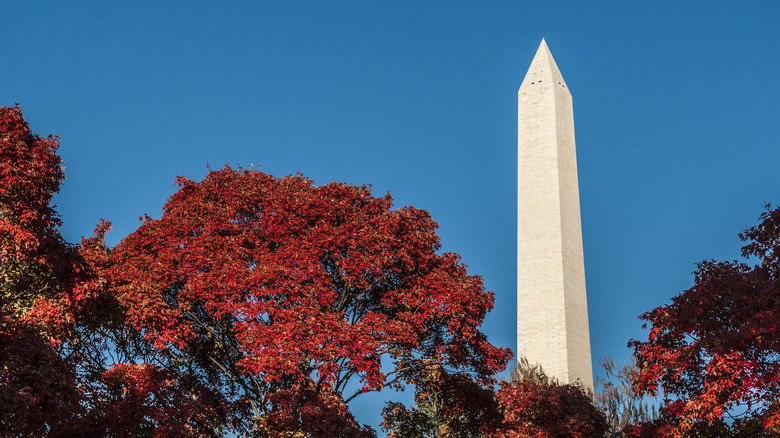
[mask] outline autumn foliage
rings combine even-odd
[[[18,107],[10,108],[0,106],[0,172],[0,244],[4,263],[18,263],[29,262],[46,263],[53,267],[63,264],[56,258],[62,256],[63,243],[57,231],[60,222],[50,203],[64,177],[60,159],[56,152],[58,145],[58,138],[50,136],[45,138],[32,134]]]
[[[642,315],[651,327],[647,342],[633,341],[638,370],[622,374],[622,390],[599,394],[603,406],[615,405],[612,429],[588,392],[576,384],[561,384],[532,370],[496,385],[496,374],[505,369],[512,352],[491,345],[479,328],[494,302],[479,276],[470,275],[457,254],[442,253],[436,224],[427,212],[411,207],[393,208],[391,196],[374,196],[369,188],[333,182],[321,186],[300,175],[279,178],[256,171],[227,168],[209,172],[200,183],[181,177],[160,218],[143,217],[140,227],[111,249],[104,243],[111,224],[99,221],[92,236],[72,245],[59,236],[60,220],[51,202],[64,178],[56,137],[41,137],[31,132],[18,107],[0,107],[0,435],[14,437],[128,436],[137,437],[373,437],[377,432],[355,420],[348,404],[366,393],[414,386],[414,406],[389,401],[384,411],[384,430],[395,437],[595,437],[599,436],[658,437],[780,436],[780,209],[766,211],[758,225],[743,232],[743,255],[756,263],[706,261],[699,264],[694,286],[665,305]],[[660,417],[642,415],[642,394],[665,396]]]
[[[539,364],[531,364],[521,356],[512,370],[511,379],[502,383],[495,395],[502,420],[496,429],[488,436],[492,438],[522,438],[526,437],[553,438],[600,437],[605,435],[609,428],[607,420],[603,412],[594,405],[590,389],[583,388],[579,383],[563,383],[547,375]]]
[[[499,408],[503,415],[503,422],[498,430],[491,436],[497,438],[532,437],[595,437],[604,436],[608,428],[604,414],[594,406],[589,396],[580,386],[573,384],[553,384],[528,381],[506,383],[495,395],[499,402]]]
[[[53,137],[45,138],[32,134],[18,107],[10,108],[0,107],[0,364],[0,421],[7,436],[23,436],[45,433],[50,425],[64,423],[76,412],[79,400],[74,369],[70,361],[55,349],[57,342],[44,327],[49,315],[66,313],[52,302],[74,285],[74,274],[78,269],[74,249],[65,243],[57,231],[60,221],[49,203],[64,178],[56,150],[59,142]],[[57,326],[66,326],[68,322],[64,321]]]
[[[649,338],[646,342],[633,341],[639,372],[634,382],[640,391],[654,394],[660,390],[668,399],[663,410],[670,425],[667,433],[672,436],[780,436],[780,335],[778,331],[780,310],[780,208],[763,213],[759,224],[739,235],[747,243],[743,248],[743,256],[755,259],[758,263],[704,261],[697,266],[694,286],[674,298],[671,304],[659,307],[641,316],[650,324]]]
[[[180,178],[180,190],[171,197],[160,220],[149,219],[114,249],[110,277],[129,326],[144,333],[145,348],[155,349],[160,365],[181,375],[190,375],[211,390],[225,395],[225,403],[255,426],[277,430],[299,430],[314,434],[360,435],[366,432],[349,415],[345,403],[365,392],[403,385],[415,379],[432,363],[467,372],[483,382],[505,367],[510,352],[491,346],[478,328],[494,300],[479,278],[468,274],[456,254],[440,254],[436,226],[427,213],[410,207],[392,210],[391,197],[374,198],[368,188],[336,183],[318,186],[301,176],[276,178],[257,171],[225,169],[211,172],[199,183]],[[389,358],[393,367],[383,368],[382,357]]]
[[[415,406],[409,407],[397,402],[388,402],[383,410],[383,428],[391,438],[438,437],[486,437],[495,432],[503,418],[498,406],[492,387],[478,383],[466,375],[449,372],[442,367],[434,366],[421,374],[420,379],[415,381]]]
[[[55,138],[33,135],[18,108],[0,108],[0,332],[0,433],[4,436],[220,436],[229,433],[251,436],[374,436],[374,431],[356,422],[346,403],[364,393],[425,381],[434,366],[488,389],[496,373],[504,369],[512,353],[491,345],[479,328],[494,299],[477,276],[469,275],[456,254],[441,253],[436,224],[425,211],[409,207],[393,209],[391,196],[373,197],[369,188],[336,183],[318,186],[300,175],[278,178],[256,171],[225,169],[210,172],[201,183],[179,178],[179,190],[170,198],[160,219],[145,218],[140,228],[111,249],[103,242],[111,224],[99,222],[94,236],[72,246],[59,235],[60,221],[50,202],[64,179]]]
[[[397,403],[388,403],[383,412],[385,420],[382,427],[394,438],[442,437],[455,438],[559,438],[604,437],[610,427],[603,412],[596,407],[588,390],[577,384],[564,384],[547,376],[538,364],[529,364],[524,358],[520,358],[512,372],[511,380],[501,382],[498,391],[485,387],[462,375],[450,374],[440,369],[432,369],[425,380],[417,384],[415,392],[415,405],[410,408]]]

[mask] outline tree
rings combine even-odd
[[[58,228],[61,223],[51,204],[51,200],[64,178],[59,157],[56,153],[58,142],[56,137],[43,138],[31,132],[18,107],[0,107],[0,261],[0,296],[3,313],[16,320],[26,315],[37,299],[55,296],[71,283],[74,261],[74,251],[60,236]]]
[[[605,378],[596,378],[595,405],[604,412],[610,427],[609,436],[613,437],[636,436],[648,435],[650,430],[655,428],[659,416],[655,403],[646,396],[637,393],[633,385],[633,380],[638,368],[633,364],[629,364],[622,367],[617,367],[612,359],[601,359],[600,364],[605,373]]]
[[[114,348],[122,340],[138,335],[124,328],[121,311],[107,287],[102,271],[111,265],[103,237],[111,226],[106,221],[98,224],[95,235],[76,246],[65,242],[59,232],[60,220],[51,202],[64,178],[56,136],[41,137],[32,132],[18,107],[0,107],[0,365],[0,435],[7,437],[129,436],[196,436],[204,434],[192,428],[193,418],[215,410],[189,397],[193,392],[164,371],[145,364],[132,365],[112,362],[119,356]]]
[[[79,265],[75,249],[64,242],[58,231],[60,221],[50,203],[64,177],[57,154],[58,140],[51,136],[44,138],[31,133],[19,107],[0,107],[0,365],[0,429],[4,436],[32,436],[44,434],[54,426],[64,424],[79,412],[80,395],[77,390],[75,369],[71,360],[58,351],[59,340],[39,328],[55,318],[45,318],[45,314],[61,313],[59,307],[49,305],[65,291],[72,288]]]
[[[201,184],[179,178],[180,189],[167,204],[161,220],[146,219],[140,228],[111,250],[103,239],[111,224],[101,220],[93,236],[73,246],[59,235],[60,221],[50,201],[64,178],[56,138],[33,135],[18,108],[0,108],[0,410],[0,435],[13,437],[122,436],[222,436],[228,432],[254,436],[374,436],[373,431],[356,423],[346,403],[365,392],[427,383],[433,369],[441,370],[444,381],[487,388],[495,373],[505,368],[511,352],[490,345],[478,327],[493,304],[493,294],[485,290],[479,277],[469,275],[456,254],[440,253],[436,225],[426,212],[412,208],[393,210],[391,197],[374,198],[368,188],[333,183],[318,187],[301,176],[275,178],[258,172],[223,170],[209,173]]]
[[[524,358],[519,358],[511,380],[503,383],[495,395],[503,416],[503,421],[499,428],[490,436],[496,438],[535,437],[541,438],[588,437],[604,436],[609,428],[604,414],[593,403],[591,394],[578,384],[563,384],[547,376],[539,365],[532,365]]]
[[[421,374],[421,380],[415,382],[415,407],[409,408],[400,403],[388,402],[383,412],[383,428],[393,438],[417,438],[428,437],[467,438],[483,437],[495,431],[502,419],[491,387],[477,383],[467,375],[459,374],[451,374],[441,367],[435,367]]]
[[[670,423],[669,435],[676,436],[774,436],[780,433],[780,264],[780,210],[767,208],[760,218],[760,223],[739,235],[747,243],[742,250],[743,257],[757,259],[757,263],[704,261],[698,264],[694,286],[673,298],[671,303],[641,315],[651,325],[647,342],[632,341],[639,370],[634,381],[639,391],[655,395],[660,389],[668,399],[662,411]]]
[[[116,340],[118,349],[139,363],[152,364],[180,381],[199,385],[198,393],[217,399],[236,429],[264,437],[296,433],[306,436],[367,436],[373,432],[356,424],[345,404],[363,393],[423,380],[431,366],[439,366],[487,384],[506,365],[511,352],[490,345],[478,328],[493,303],[493,294],[485,290],[479,277],[468,275],[457,254],[440,254],[436,226],[427,212],[410,207],[393,210],[391,196],[373,197],[369,189],[335,182],[317,187],[302,175],[277,178],[259,172],[226,168],[210,172],[200,184],[180,177],[180,189],[168,202],[159,221],[147,217],[141,227],[111,251],[111,267],[104,272],[123,310],[125,327],[139,335]]]
[[[523,357],[511,371],[511,380],[502,382],[499,389],[495,392],[463,376],[453,375],[434,369],[429,377],[415,388],[415,407],[409,408],[397,403],[388,403],[384,411],[384,429],[391,432],[389,436],[397,438],[418,437],[468,438],[573,437],[603,437],[610,427],[603,413],[593,404],[592,395],[578,384],[562,384],[555,379],[547,376],[538,364],[532,365]]]

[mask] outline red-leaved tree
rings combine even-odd
[[[58,142],[55,137],[41,137],[31,132],[18,107],[0,107],[0,432],[4,436],[40,436],[78,415],[80,399],[73,362],[57,348],[61,341],[51,332],[38,327],[45,320],[50,323],[57,319],[58,330],[69,325],[63,316],[66,312],[53,303],[67,290],[72,288],[79,265],[76,249],[65,243],[57,231],[60,221],[50,203],[64,177],[57,154]]]
[[[94,236],[74,245],[65,242],[59,232],[60,220],[51,202],[64,178],[56,137],[40,137],[31,131],[19,107],[0,107],[0,435],[4,437],[135,436],[215,436],[215,424],[224,424],[225,412],[201,401],[208,397],[192,397],[207,392],[196,384],[188,384],[154,365],[126,361],[142,359],[147,352],[117,349],[133,337],[144,337],[124,324],[123,310],[116,303],[103,272],[112,265],[103,237],[110,227],[107,222],[100,222]]]
[[[530,364],[525,358],[520,357],[512,371],[510,380],[502,383],[495,396],[502,419],[501,423],[486,437],[497,438],[554,438],[604,437],[609,429],[609,424],[604,413],[594,405],[591,393],[579,384],[564,384],[546,374],[539,364]]]
[[[503,415],[503,422],[496,432],[490,436],[496,438],[510,438],[533,437],[545,438],[562,437],[604,437],[609,427],[603,413],[593,403],[590,397],[580,386],[573,384],[554,384],[529,381],[505,383],[496,394],[500,410]]]
[[[484,386],[464,375],[447,373],[440,369],[432,369],[423,381],[415,383],[415,405],[410,408],[398,403],[388,403],[383,412],[384,417],[383,428],[394,438],[446,437],[451,438],[560,438],[605,437],[610,427],[604,413],[594,405],[592,395],[579,384],[564,384],[547,376],[538,364],[532,365],[522,356],[512,370],[510,380],[502,382],[498,390]],[[645,434],[641,437],[653,437]]]
[[[449,373],[441,367],[434,367],[422,373],[419,380],[415,381],[415,404],[412,408],[396,402],[388,402],[383,410],[384,419],[382,426],[390,438],[417,438],[430,437],[475,438],[488,436],[498,428],[502,419],[492,387],[480,384],[466,375]]]
[[[468,273],[456,254],[437,252],[440,246],[435,223],[425,211],[409,207],[393,210],[390,196],[374,197],[368,188],[335,183],[318,186],[302,176],[275,177],[259,172],[226,168],[208,173],[202,183],[179,178],[180,189],[168,202],[159,221],[147,217],[141,227],[122,241],[111,253],[111,268],[104,272],[123,310],[125,326],[136,334],[117,341],[118,348],[188,384],[193,398],[207,396],[219,401],[219,409],[235,430],[262,436],[283,436],[294,431],[305,436],[370,436],[372,431],[357,424],[345,404],[363,393],[419,380],[435,365],[486,383],[505,366],[512,353],[490,345],[478,328],[493,305],[493,294],[484,289],[481,279]]]
[[[701,261],[695,274],[695,285],[674,298],[670,304],[659,307],[641,316],[651,325],[648,340],[644,342],[632,341],[639,370],[634,383],[640,391],[655,394],[660,388],[668,399],[663,410],[670,425],[666,432],[671,436],[778,436],[780,430],[780,208],[763,213],[760,224],[739,235],[746,243],[742,252],[745,257],[758,259],[754,265],[738,262]]]
[[[55,137],[42,138],[31,132],[19,108],[0,108],[0,361],[0,435],[15,436],[220,436],[230,432],[255,436],[373,436],[373,431],[356,423],[346,403],[365,392],[425,382],[436,368],[475,388],[488,388],[494,374],[504,368],[511,353],[490,345],[478,328],[494,300],[479,278],[468,274],[456,254],[440,254],[436,226],[427,213],[413,208],[391,209],[391,197],[374,198],[367,188],[333,183],[319,187],[301,176],[276,178],[257,172],[225,170],[210,173],[201,184],[180,178],[181,189],[170,200],[160,221],[147,218],[141,228],[112,250],[103,241],[111,224],[100,222],[94,236],[72,246],[59,235],[60,221],[50,201],[64,178]]]

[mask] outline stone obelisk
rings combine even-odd
[[[585,282],[572,101],[571,95],[546,43],[543,39],[518,92],[518,188],[517,355],[528,359],[531,364],[539,363],[548,375],[566,383],[580,381],[583,386],[593,388],[593,383]]]

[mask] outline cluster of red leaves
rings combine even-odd
[[[64,425],[79,413],[80,395],[76,386],[71,364],[59,356],[33,328],[13,321],[6,315],[0,314],[0,435],[5,436],[41,436],[46,434],[52,425]]]
[[[250,405],[256,419],[265,417],[298,419],[289,428],[318,423],[302,412],[302,403],[277,403],[273,397],[308,400],[306,405],[320,403],[322,413],[334,410],[333,397],[347,401],[361,393],[413,381],[429,362],[466,370],[485,382],[505,366],[511,352],[491,346],[478,328],[493,303],[493,294],[485,290],[480,278],[469,275],[456,254],[436,254],[440,244],[428,212],[409,207],[393,210],[390,196],[374,198],[368,188],[336,183],[319,186],[300,176],[277,178],[255,171],[237,171],[227,168],[209,173],[200,184],[180,178],[181,189],[171,197],[160,220],[146,219],[143,225],[114,248],[111,281],[126,312],[127,323],[144,333],[152,347],[180,361],[183,356],[204,375],[214,376],[210,384],[233,386],[236,402]],[[344,395],[346,384],[358,378],[363,389]],[[389,356],[395,365],[390,371],[383,369],[382,356]],[[307,395],[311,391],[327,395],[318,398]]]
[[[467,375],[448,372],[441,368],[434,368],[423,375],[424,380],[416,382],[415,407],[409,408],[399,403],[388,403],[383,412],[384,419],[383,427],[393,438],[413,438],[425,436],[510,438],[536,437],[541,438],[571,438],[604,436],[610,430],[605,414],[594,405],[591,395],[578,385],[560,383],[547,377],[539,367],[529,367],[521,365],[523,371],[512,375],[512,380],[501,383],[499,390],[494,392],[492,387],[480,384]],[[637,428],[637,437],[649,438],[654,437],[646,426],[644,432]]]
[[[84,256],[96,246],[89,239],[81,249],[68,244],[60,236],[58,229],[61,223],[50,202],[64,178],[60,159],[57,153],[58,139],[51,136],[44,138],[32,133],[19,108],[0,107],[0,260],[2,264],[0,268],[0,304],[11,320],[37,326],[48,334],[49,343],[58,344],[70,336],[77,314],[95,313],[97,304],[104,301],[106,297],[102,289],[90,285],[94,278]],[[93,239],[101,242],[108,225],[103,223]]]
[[[0,256],[5,264],[8,260],[38,262],[45,261],[54,266],[60,265],[55,257],[62,256],[61,241],[56,229],[60,222],[50,203],[53,196],[59,189],[59,185],[64,179],[60,158],[56,153],[58,142],[57,138],[51,136],[45,138],[32,134],[18,107],[0,107]]]
[[[580,385],[538,382],[530,380],[505,382],[496,394],[500,410],[503,415],[503,421],[499,428],[491,436],[497,438],[534,437],[542,438],[565,437],[593,437],[604,436],[609,428],[605,415],[593,403],[591,398]]]
[[[41,318],[60,319],[62,313],[47,304],[71,283],[74,251],[61,238],[57,230],[60,222],[49,203],[64,177],[56,151],[58,145],[56,137],[45,138],[32,134],[18,107],[0,107],[0,365],[0,430],[5,436],[42,435],[53,424],[61,424],[77,413],[80,399],[72,364],[51,347],[59,341],[44,334],[28,322]],[[40,317],[33,317],[30,309],[36,309]]]
[[[325,437],[336,436],[343,437],[368,438],[376,436],[372,429],[358,424],[342,398],[328,386],[318,388],[294,386],[289,389],[281,390],[271,393],[268,398],[271,407],[267,414],[258,419],[255,428],[261,432],[263,436],[276,437],[286,436]]]
[[[197,436],[188,423],[190,414],[196,412],[201,416],[207,411],[197,399],[198,392],[174,382],[174,378],[150,365],[139,365],[131,373],[124,364],[113,368],[107,362],[111,349],[119,345],[108,334],[122,333],[121,313],[101,272],[111,264],[102,236],[110,229],[108,222],[99,224],[94,237],[83,240],[79,247],[66,243],[59,234],[60,221],[50,202],[64,178],[60,159],[57,155],[58,142],[55,137],[44,138],[32,133],[19,108],[0,107],[0,436],[105,436],[109,431],[136,436],[159,434],[176,437],[168,425],[189,436]],[[163,432],[151,432],[150,425]]]
[[[160,220],[146,219],[143,225],[112,250],[103,242],[110,225],[101,221],[93,235],[76,246],[65,243],[58,232],[60,222],[50,202],[64,179],[55,138],[33,135],[17,106],[0,110],[0,364],[0,434],[7,436],[219,436],[227,431],[263,436],[373,436],[373,431],[356,423],[345,403],[362,393],[411,383],[424,385],[432,366],[454,370],[444,381],[450,398],[467,388],[488,386],[496,372],[504,369],[511,352],[490,345],[478,328],[494,301],[479,277],[469,275],[456,254],[440,254],[435,224],[427,212],[409,207],[393,210],[390,196],[374,198],[368,188],[335,183],[319,186],[300,176],[277,178],[258,172],[223,170],[209,173],[201,184],[180,178],[180,190],[170,199]],[[485,408],[479,398],[460,399],[457,410],[442,410],[444,416]]]
[[[383,411],[384,420],[382,426],[390,438],[398,438],[432,436],[472,437],[486,436],[498,428],[502,419],[492,388],[475,382],[470,376],[458,373],[451,373],[440,367],[434,367],[421,373],[420,380],[415,380],[415,407],[409,408],[398,402],[388,402]]]
[[[180,381],[166,371],[150,364],[118,364],[103,373],[103,386],[98,395],[101,399],[99,406],[100,415],[107,421],[94,421],[92,426],[85,426],[81,431],[89,430],[92,436],[160,436],[169,437],[194,436],[210,436],[205,430],[200,430],[194,425],[213,423],[218,406],[210,406],[202,401],[197,392],[188,391]]]
[[[660,419],[650,422],[642,422],[626,426],[622,431],[625,437],[630,438],[660,438],[669,436],[671,433],[668,426]],[[717,435],[697,435],[700,436],[719,436]]]
[[[745,231],[740,238],[749,242],[743,249],[743,256],[757,258],[760,262],[752,267],[744,263],[706,261],[699,264],[695,276],[695,285],[673,299],[671,304],[662,306],[641,316],[652,325],[647,342],[632,341],[639,370],[635,382],[639,391],[655,394],[660,388],[668,399],[663,411],[670,422],[668,436],[688,436],[696,430],[713,429],[719,434],[754,432],[780,434],[780,282],[780,209],[763,213],[760,224]]]

